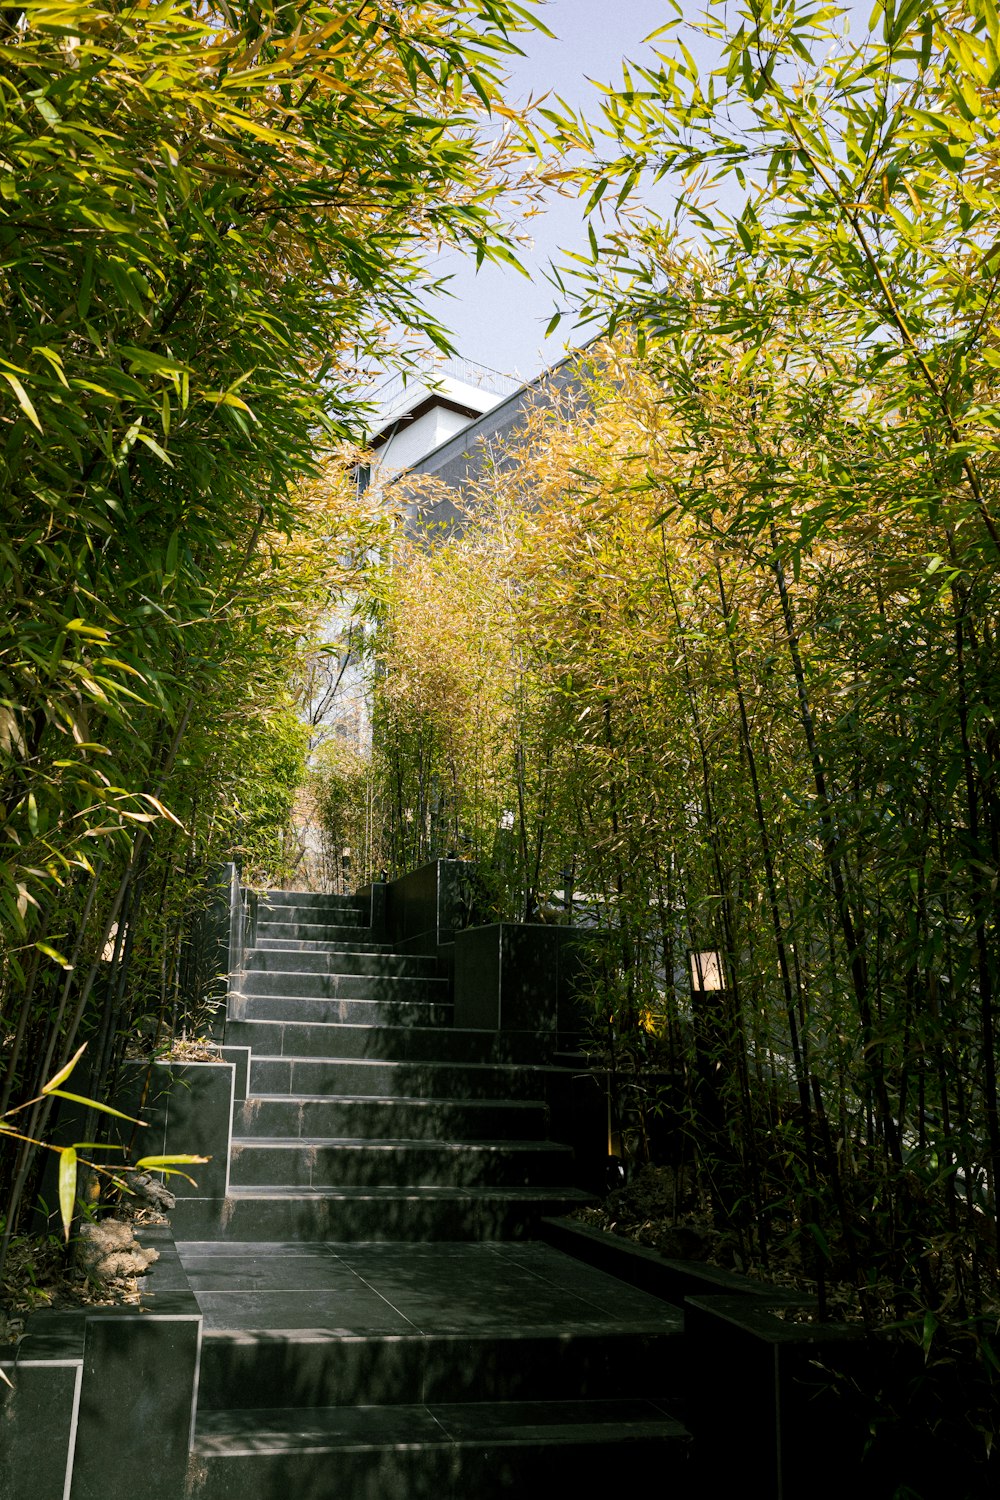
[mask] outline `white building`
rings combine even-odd
[[[393,376],[376,389],[373,395],[378,407],[369,443],[375,459],[371,480],[394,478],[405,471],[420,468],[428,455],[521,389],[521,382],[468,360],[443,359],[428,362],[418,373]]]
[[[372,491],[372,501],[407,474],[435,475],[457,491],[481,477],[486,460],[503,466],[506,444],[517,434],[532,407],[549,405],[580,394],[575,360],[565,360],[526,384],[468,360],[433,358],[411,373],[394,375],[375,388],[370,398],[375,408],[368,444],[372,463],[357,470],[359,489]],[[312,728],[314,747],[337,741],[347,751],[364,757],[370,748],[371,722],[360,627],[347,616],[330,621],[329,642],[341,647],[317,664],[316,680],[309,685],[306,712]],[[353,878],[350,851],[330,851],[310,807],[303,805],[296,820],[301,852],[297,882],[320,889],[350,889]],[[433,539],[469,523],[447,498],[418,508],[406,500],[404,484],[392,497],[408,528],[412,524]]]

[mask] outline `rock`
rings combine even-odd
[[[711,1249],[709,1237],[693,1226],[678,1224],[665,1226],[656,1236],[654,1241],[655,1247],[664,1258],[684,1260],[701,1261],[707,1260]]]
[[[160,1257],[155,1249],[142,1247],[136,1240],[131,1224],[112,1218],[85,1223],[81,1228],[75,1251],[77,1264],[89,1278],[105,1281],[109,1279],[141,1275]]]
[[[629,1222],[675,1217],[675,1192],[674,1173],[670,1169],[644,1166],[635,1175],[629,1184],[610,1194],[606,1204],[606,1211],[616,1218]]]
[[[157,1178],[148,1173],[136,1172],[129,1172],[127,1177],[128,1185],[133,1194],[147,1205],[160,1212],[164,1212],[174,1208],[176,1201],[175,1195]]]

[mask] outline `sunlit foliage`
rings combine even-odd
[[[323,483],[324,456],[358,421],[359,363],[382,351],[387,323],[445,345],[443,329],[421,312],[426,248],[461,241],[487,256],[511,256],[493,205],[518,174],[514,156],[531,144],[498,92],[503,60],[529,17],[506,0],[410,0],[403,4],[93,4],[77,0],[35,0],[0,13],[0,915],[4,1099],[29,1097],[87,1034],[95,1095],[143,1016],[155,1031],[178,1016],[184,912],[211,865],[241,852],[259,876],[273,875],[295,761],[292,684],[315,623],[340,589],[353,526],[344,492]],[[9,1234],[31,1167],[28,1147],[1,1166]],[[26,1134],[42,1131],[47,1102],[32,1112]]]

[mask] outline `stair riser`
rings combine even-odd
[[[251,1046],[260,1057],[324,1057],[463,1063],[511,1063],[544,1061],[545,1046],[531,1038],[525,1039],[477,1031],[457,1031],[452,1028],[373,1026],[332,1023],[286,1022],[271,1019],[231,1020],[226,1024],[226,1045]]]
[[[518,1247],[516,1275],[501,1268],[509,1252],[490,1244],[461,1250],[461,1242],[537,1240],[543,1219],[568,1214],[589,1200],[571,1187],[573,1151],[547,1141],[545,1097],[556,1038],[453,1029],[448,990],[432,959],[392,953],[373,941],[370,903],[310,894],[276,892],[260,903],[258,933],[238,994],[229,997],[226,1042],[250,1049],[250,1096],[234,1110],[228,1194],[223,1203],[179,1198],[171,1223],[175,1238],[217,1242],[189,1250],[204,1289],[222,1285],[227,1295],[200,1294],[207,1323],[200,1358],[198,1431],[184,1488],[186,1500],[496,1500],[505,1495],[612,1494],[644,1471],[677,1500],[688,1497],[688,1440],[663,1401],[684,1386],[682,1318],[627,1302],[637,1294],[585,1280],[574,1297],[564,1265],[549,1267],[543,1246]],[[329,1255],[340,1244],[345,1265],[331,1278]],[[227,1267],[219,1278],[209,1259],[214,1252]],[[621,1398],[640,1398],[624,1412]]]
[[[301,923],[292,921],[282,922],[269,919],[258,920],[256,936],[272,939],[286,939],[294,941],[303,937],[332,943],[349,942],[353,940],[370,941],[375,940],[370,927],[357,922]]]
[[[255,1146],[235,1142],[232,1149],[230,1180],[234,1186],[282,1185],[308,1187],[354,1186],[404,1186],[415,1183],[428,1186],[457,1187],[529,1187],[561,1184],[571,1172],[572,1154],[567,1148],[542,1149],[525,1147],[424,1149],[398,1145],[347,1147],[332,1145],[291,1147]]]
[[[545,1138],[545,1111],[543,1106],[445,1101],[340,1100],[250,1099],[237,1107],[234,1128],[239,1135],[335,1137],[367,1139],[399,1138],[433,1140],[522,1139]]]
[[[349,1061],[263,1057],[250,1059],[250,1094],[335,1095],[389,1097],[397,1096],[460,1099],[539,1098],[540,1080],[524,1069],[487,1066],[478,1067],[425,1062]]]
[[[196,1477],[189,1492],[190,1500],[268,1500],[280,1494],[300,1500],[416,1500],[420,1497],[456,1497],[496,1500],[500,1497],[575,1494],[584,1497],[621,1493],[623,1473],[656,1474],[657,1489],[677,1500],[689,1496],[687,1444],[675,1437],[627,1432],[615,1439],[582,1442],[562,1441],[510,1444],[484,1442],[475,1446],[410,1447],[246,1455],[192,1459],[192,1471]],[[336,1474],[336,1490],[331,1488],[331,1476]]]
[[[318,951],[382,955],[392,958],[393,952],[390,945],[371,941],[362,936],[332,942],[309,939],[305,940],[301,939],[296,940],[262,936],[258,931],[255,951]]]
[[[448,987],[446,981],[424,978],[386,977],[351,973],[333,974],[286,971],[252,971],[243,975],[239,988],[242,995],[265,994],[280,996],[302,996],[320,999],[363,999],[383,1001],[448,1001]]]
[[[259,909],[261,913],[277,910],[283,911],[290,907],[301,907],[311,911],[329,911],[370,914],[370,901],[358,897],[347,895],[338,896],[324,893],[293,891],[269,891],[259,898]]]
[[[505,1198],[502,1188],[484,1198],[416,1197],[401,1190],[396,1197],[227,1198],[223,1206],[222,1223],[217,1238],[222,1241],[309,1242],[332,1240],[348,1243],[392,1241],[406,1243],[519,1239],[537,1237],[540,1218],[570,1213],[580,1206],[582,1194],[569,1199],[557,1190],[543,1190],[528,1202],[518,1198]],[[180,1198],[170,1220],[179,1239],[203,1234],[203,1215],[196,1199],[189,1218],[186,1201]]]
[[[242,1022],[275,1021],[282,1023],[339,1024],[345,1026],[409,1026],[448,1029],[452,1024],[453,1007],[449,1004],[438,1004],[418,1001],[324,1000],[307,997],[237,996],[230,998],[229,1011],[231,1020]]]
[[[674,1390],[681,1381],[681,1336],[675,1333],[615,1333],[478,1337],[466,1330],[461,1336],[305,1338],[291,1334],[229,1336],[206,1332],[202,1348],[199,1404],[204,1410],[251,1409],[275,1404],[275,1392],[281,1392],[286,1406],[309,1407],[476,1401],[644,1398]]]
[[[434,959],[383,954],[366,954],[347,951],[333,954],[325,951],[287,949],[252,951],[246,960],[245,969],[246,973],[289,972],[316,974],[352,974],[376,977],[437,978]]]

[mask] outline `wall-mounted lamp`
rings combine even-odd
[[[722,956],[718,950],[688,950],[688,957],[692,990],[699,992],[718,992],[726,989],[726,984]]]

